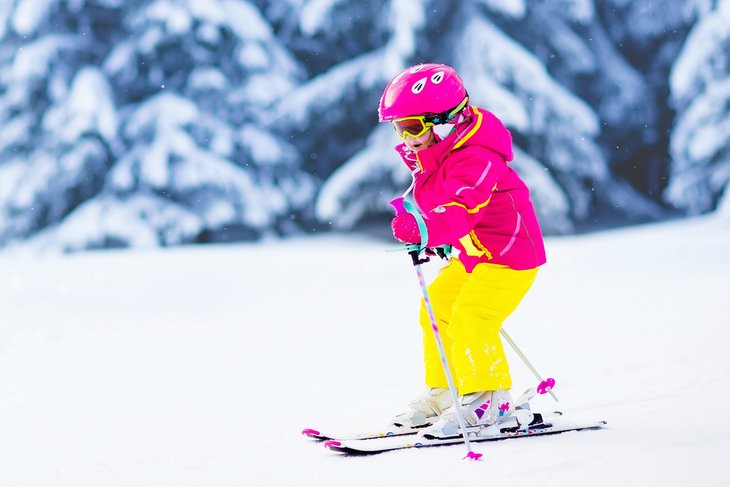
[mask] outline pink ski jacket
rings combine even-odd
[[[404,143],[395,148],[413,173],[413,197],[423,215],[428,231],[428,245],[433,247],[451,244],[459,251],[459,259],[470,273],[478,263],[501,264],[517,270],[534,269],[546,262],[543,239],[527,186],[507,163],[513,159],[511,134],[497,117],[488,111],[470,105],[463,113],[467,120],[456,125],[456,129],[432,146],[413,154]]]

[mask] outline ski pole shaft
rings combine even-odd
[[[503,328],[499,329],[503,337],[509,344],[517,354],[521,358],[525,364],[531,371],[536,378],[541,382],[545,381],[544,380],[537,371],[527,358],[521,351],[516,344]],[[549,393],[553,398],[557,402],[559,402],[555,394],[551,391]]]
[[[472,451],[466,430],[466,424],[463,413],[461,408],[457,390],[455,386],[446,354],[440,334],[434,312],[430,300],[418,257],[418,252],[416,249],[415,254],[411,253],[421,289],[424,301],[428,314],[439,353],[440,357],[456,412],[464,443],[468,451],[467,458],[472,459],[478,459],[482,455]]]

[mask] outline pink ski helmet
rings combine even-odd
[[[435,123],[445,123],[447,114],[464,102],[468,95],[461,79],[453,68],[446,65],[429,63],[415,65],[404,70],[394,77],[392,81],[387,85],[381,97],[379,105],[379,121],[389,121],[400,118],[417,115],[444,115]]]

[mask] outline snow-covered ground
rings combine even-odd
[[[386,421],[422,390],[419,330],[415,323],[420,290],[406,254],[384,252],[390,245],[366,239],[330,236],[257,245],[208,246],[148,251],[113,251],[31,259],[5,253],[0,262],[0,487],[243,486],[508,485],[512,486],[727,485],[725,456],[730,449],[730,427],[723,414],[730,398],[729,338],[730,224],[713,217],[632,228],[584,236],[547,239],[549,260],[525,302],[504,326],[542,374],[556,377],[559,404],[540,396],[537,407],[561,409],[572,418],[608,420],[607,429],[474,445],[485,456],[481,462],[463,461],[463,446],[396,452],[372,457],[344,458],[299,435],[304,427],[356,431]],[[517,393],[535,381],[513,353],[510,357]],[[425,269],[431,277],[440,264],[432,263]]]

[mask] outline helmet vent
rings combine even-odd
[[[439,84],[443,81],[444,77],[444,72],[442,71],[438,71],[440,72],[434,73],[431,77],[431,81],[435,84]]]
[[[415,82],[411,88],[412,93],[417,94],[421,93],[423,90],[426,84],[428,78],[424,77]]]

